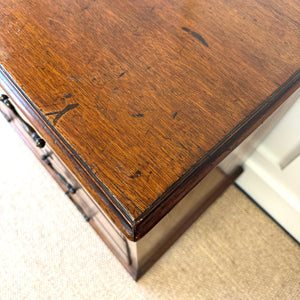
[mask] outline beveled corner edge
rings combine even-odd
[[[298,89],[300,88],[300,69],[299,69],[293,74],[265,100],[248,116],[237,126],[199,160],[176,182],[164,193],[135,220],[134,240],[136,241],[141,238],[150,230],[197,184],[205,176],[215,167],[231,152],[287,99],[290,96]],[[154,210],[157,213],[153,214]]]

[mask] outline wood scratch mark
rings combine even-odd
[[[53,121],[53,124],[56,125],[59,119],[65,114],[69,111],[75,108],[80,104],[76,103],[74,104],[70,104],[65,107],[62,111],[55,112],[51,112],[44,115],[48,116],[51,115],[55,115],[56,113],[56,116]]]
[[[132,114],[133,117],[139,117],[140,118],[144,116],[144,114],[140,113],[136,113],[138,114]]]
[[[120,78],[120,77],[124,76],[126,72],[122,72],[118,77]]]
[[[182,31],[183,30],[188,33],[190,34],[198,40],[205,46],[209,48],[208,44],[207,43],[202,36],[198,33],[193,31],[188,28],[184,27],[182,27]]]
[[[172,119],[175,119],[177,115],[177,112],[175,112],[172,117],[174,118]]]
[[[181,143],[179,143],[182,148],[186,150],[189,150]]]
[[[72,94],[70,93],[66,94],[63,94],[63,97],[66,98],[71,98],[72,96]]]
[[[134,179],[141,176],[141,174],[142,174],[140,170],[137,170],[134,175],[131,175],[130,178]]]
[[[75,80],[77,82],[83,81],[83,79],[81,78],[79,78],[75,76],[71,75],[72,76],[69,76],[68,75],[67,80],[72,81],[70,80]]]
[[[45,115],[47,116],[54,115],[59,113],[59,111],[53,111],[55,112],[46,113]]]
[[[127,171],[123,166],[123,165],[118,162],[116,167],[119,171],[119,169],[123,170],[126,174],[126,175],[130,177],[130,172]]]

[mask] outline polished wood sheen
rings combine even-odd
[[[124,235],[131,240],[138,240],[162,219],[200,180],[273,112],[299,85],[300,14],[299,1],[288,0],[244,1],[145,0],[135,1],[82,0],[30,1],[2,0],[0,12],[0,62],[4,67],[2,79],[3,87],[22,112],[31,112],[26,116],[78,179]],[[13,96],[14,90],[18,90],[20,96]]]

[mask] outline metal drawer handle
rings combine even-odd
[[[0,101],[4,103],[14,114],[21,122],[25,130],[34,141],[37,147],[42,148],[44,147],[46,143],[38,134],[34,129],[33,127],[23,120],[23,119],[19,114],[15,108],[9,100],[7,95],[1,94],[0,99]]]
[[[86,215],[81,207],[70,197],[69,197],[72,202],[81,214],[86,221],[89,222],[91,218],[90,216]]]
[[[67,191],[65,191],[65,193],[69,198],[78,210],[82,215],[87,222],[90,221],[91,217],[85,214],[83,210],[70,196],[70,194],[75,194],[76,190],[65,178],[65,177],[58,172],[53,166],[49,159],[47,158],[51,155],[49,153],[41,156],[42,159],[53,171],[56,175],[59,180],[63,185],[67,187]]]
[[[67,187],[67,191],[64,193],[68,195],[70,194],[74,194],[76,191],[76,189],[69,183],[68,182],[63,175],[62,175],[54,168],[52,164],[48,158],[50,155],[48,154],[42,155],[42,159],[52,170],[56,175],[59,180],[63,185]]]

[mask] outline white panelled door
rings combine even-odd
[[[238,179],[236,183],[251,196],[254,200],[286,229],[294,238],[300,242],[300,96],[299,89],[296,94],[297,100],[281,120],[267,137],[257,148],[255,152],[246,160],[244,167],[245,171]]]

